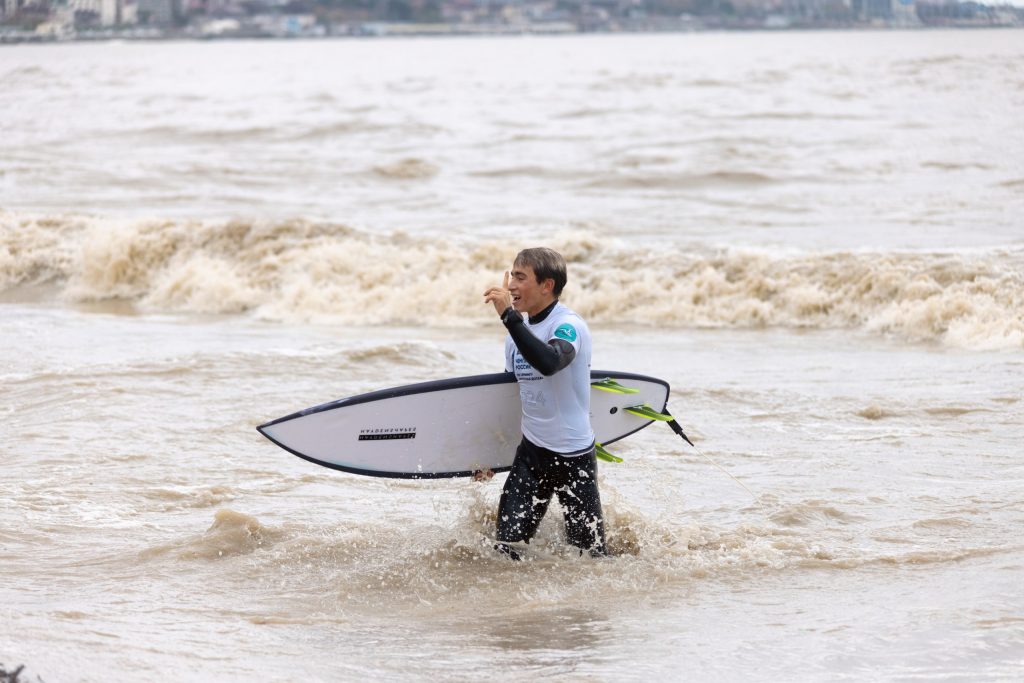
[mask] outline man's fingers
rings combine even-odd
[[[472,480],[480,482],[487,481],[493,478],[494,474],[493,470],[488,469],[486,470],[475,470],[472,475]]]
[[[494,304],[497,308],[501,303],[505,303],[507,298],[510,298],[510,293],[508,289],[510,273],[507,270],[504,274],[503,287],[489,287],[484,293],[484,302]]]
[[[489,287],[484,293],[484,297],[490,297],[493,295],[498,295],[508,291],[509,286],[510,272],[505,270],[503,281],[503,285],[500,287]]]

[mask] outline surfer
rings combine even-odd
[[[523,435],[499,501],[496,549],[514,559],[521,559],[508,543],[527,542],[533,537],[554,494],[563,508],[568,543],[594,555],[606,555],[605,533],[597,479],[595,440],[589,417],[590,393],[591,334],[584,320],[558,300],[568,278],[564,257],[550,248],[533,248],[520,251],[510,272],[505,272],[503,286],[487,288],[484,301],[493,305],[509,333],[505,343],[506,371],[515,373],[520,389]]]

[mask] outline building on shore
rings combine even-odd
[[[164,28],[173,26],[179,15],[178,4],[173,0],[68,0],[68,6],[73,12],[76,18],[76,24],[83,25],[93,24],[104,28],[139,25]]]
[[[138,23],[150,26],[166,27],[171,26],[177,21],[181,13],[180,4],[174,0],[137,0],[138,6]]]
[[[894,26],[901,27],[912,27],[921,25],[917,12],[916,0],[892,0],[892,22]]]
[[[23,0],[0,0],[0,20],[6,20],[15,17],[23,4]]]

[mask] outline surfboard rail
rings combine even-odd
[[[521,435],[519,431],[520,410],[515,374],[504,372],[435,380],[383,389],[322,403],[269,421],[256,427],[265,438],[289,453],[320,466],[366,476],[413,479],[468,477],[481,470],[508,471]],[[670,386],[662,379],[620,371],[591,370],[592,384],[610,379],[626,387],[632,382],[643,388],[631,393],[595,391],[591,399],[591,421],[602,447],[618,441],[651,424],[652,419],[628,409],[643,403],[666,410]],[[432,401],[422,400],[433,393]]]

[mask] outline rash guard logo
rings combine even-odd
[[[576,341],[577,335],[576,331],[572,325],[568,324],[563,324],[555,330],[554,335],[556,337],[567,341],[571,343]]]

